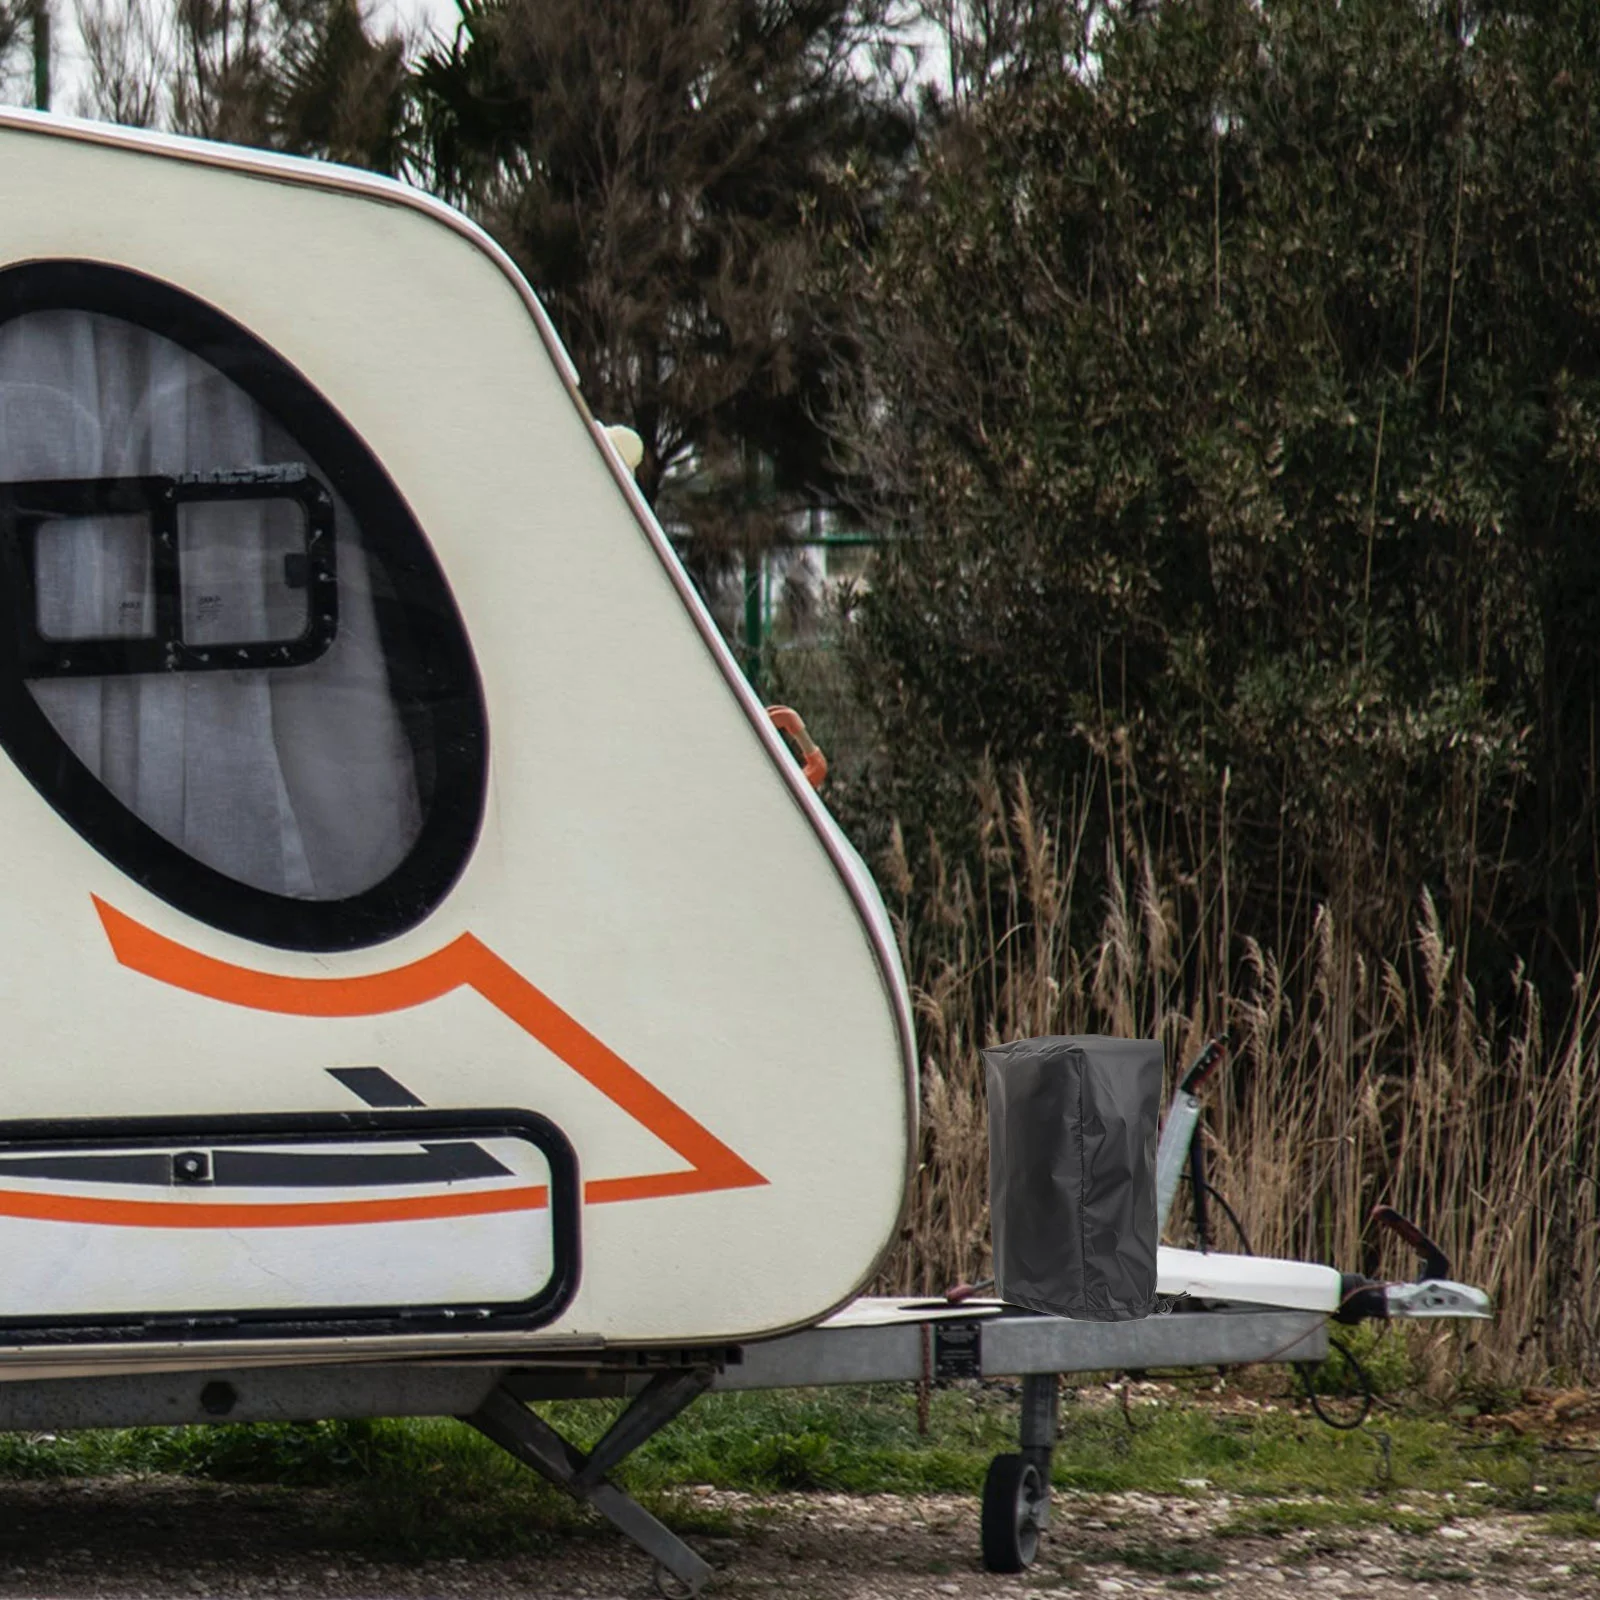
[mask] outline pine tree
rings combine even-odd
[[[786,513],[828,497],[832,482],[826,438],[816,422],[836,350],[818,268],[829,243],[860,239],[885,172],[908,151],[912,129],[896,83],[870,71],[872,52],[884,39],[886,0],[466,0],[455,41],[425,56],[418,74],[430,178],[441,191],[479,216],[518,260],[550,310],[598,415],[634,426],[646,446],[639,482],[664,515],[690,527],[701,553],[779,536]]]

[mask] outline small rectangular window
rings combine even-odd
[[[281,668],[305,665],[327,651],[338,631],[333,498],[301,465],[208,475],[57,480],[0,484],[0,540],[17,605],[18,644],[24,676],[38,678]]]
[[[293,643],[310,629],[310,587],[307,581],[307,521],[304,507],[292,499],[195,501],[178,505],[178,537],[182,641],[189,646],[224,646],[232,644]]]
[[[39,523],[34,535],[36,627],[46,641],[149,638],[156,632],[151,519],[143,514],[93,517],[60,517]]]

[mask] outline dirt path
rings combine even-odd
[[[693,1490],[683,1503],[695,1520],[722,1528],[693,1542],[720,1569],[713,1595],[728,1600],[773,1596],[828,1600],[944,1600],[947,1596],[1147,1595],[1213,1592],[1232,1600],[1368,1597],[1600,1597],[1600,1541],[1554,1538],[1532,1517],[1502,1515],[1449,1522],[1427,1533],[1399,1534],[1386,1527],[1336,1527],[1272,1537],[1213,1536],[1240,1509],[1220,1496],[1190,1501],[1131,1495],[1057,1497],[1053,1527],[1036,1566],[1021,1578],[983,1574],[976,1555],[976,1502],[957,1496],[748,1495]],[[539,1555],[412,1562],[384,1559],[369,1540],[345,1537],[339,1493],[153,1479],[0,1485],[0,1595],[58,1600],[272,1596],[314,1600],[402,1600],[469,1594],[487,1600],[633,1600],[653,1594],[648,1563],[606,1530],[554,1537]],[[1450,1508],[1418,1503],[1419,1512],[1437,1514]]]

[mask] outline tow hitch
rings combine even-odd
[[[1413,1222],[1391,1206],[1377,1205],[1368,1219],[1376,1226],[1393,1233],[1421,1256],[1421,1277],[1408,1283],[1391,1283],[1354,1274],[1344,1274],[1340,1308],[1334,1319],[1347,1324],[1367,1319],[1489,1319],[1492,1313],[1486,1292],[1453,1279],[1450,1261],[1438,1245]]]

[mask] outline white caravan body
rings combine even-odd
[[[365,173],[9,111],[0,116],[0,679],[1,947],[0,1368],[68,1350],[74,1364],[144,1365],[186,1347],[204,1361],[740,1340],[811,1323],[848,1301],[871,1275],[898,1223],[914,1139],[914,1060],[908,999],[889,922],[869,878],[754,700],[622,462],[579,398],[572,367],[528,287],[488,237],[437,201]]]

